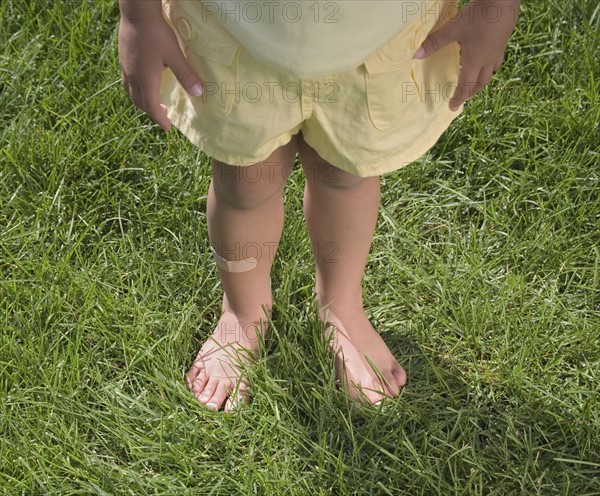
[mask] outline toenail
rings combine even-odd
[[[216,410],[217,408],[217,404],[213,402],[210,402],[206,403],[207,408],[208,407]]]

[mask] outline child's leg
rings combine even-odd
[[[371,244],[378,214],[380,191],[380,176],[363,178],[347,173],[323,160],[304,140],[300,132],[298,144],[299,155],[306,177],[306,184],[304,196],[304,212],[315,255],[317,268],[316,285],[317,300],[320,308],[327,306],[321,313],[321,318],[333,323],[338,378],[347,384],[348,392],[354,397],[359,398],[362,391],[370,401],[376,402],[386,395],[396,396],[406,381],[405,373],[379,335],[373,328],[363,310],[361,283]],[[368,364],[370,360],[376,370]]]
[[[293,166],[297,150],[297,137],[293,136],[291,142],[275,151],[267,160],[244,169],[239,166],[224,164],[213,160],[213,177],[209,188],[207,208],[208,233],[211,246],[214,250],[223,289],[223,312],[214,333],[204,344],[186,377],[189,387],[201,402],[214,409],[219,409],[229,396],[225,409],[230,410],[235,404],[238,397],[233,394],[239,384],[241,394],[248,386],[242,377],[236,364],[243,352],[240,348],[257,351],[258,347],[257,333],[261,319],[265,322],[266,317],[261,305],[265,305],[270,312],[272,305],[270,274],[273,258],[283,229],[284,213],[282,191]],[[264,323],[261,332],[267,331]],[[257,261],[245,261],[253,258]]]

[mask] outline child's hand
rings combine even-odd
[[[162,74],[165,68],[169,67],[187,92],[194,96],[199,96],[202,91],[201,81],[186,59],[179,46],[173,30],[161,16],[142,22],[132,22],[122,18],[120,22],[118,39],[119,61],[122,71],[122,83],[135,105],[149,114],[157,124],[167,131],[171,128],[171,123],[167,116],[167,110],[165,105],[160,104],[160,85]]]
[[[469,4],[465,5],[454,18],[449,20],[438,29],[427,37],[415,54],[415,58],[420,59],[425,58],[452,42],[458,42],[461,48],[461,68],[457,87],[449,103],[449,107],[453,111],[457,110],[462,103],[473,96],[486,86],[491,79],[493,72],[500,68],[504,60],[504,53],[510,37],[517,23],[520,0],[472,0]]]

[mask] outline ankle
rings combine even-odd
[[[317,302],[319,312],[328,309],[339,315],[349,311],[354,312],[358,309],[363,309],[362,293],[356,293],[335,294],[323,292],[319,292],[315,290],[314,292],[314,296]]]
[[[243,306],[231,305],[225,302],[222,304],[222,311],[232,313],[241,321],[258,324],[261,322],[266,323],[272,316],[272,303],[259,304],[252,306],[245,304]]]
[[[247,298],[243,301],[232,301],[227,297],[227,293],[223,291],[222,310],[226,310],[245,320],[258,322],[261,318],[264,322],[268,315],[269,319],[272,315],[273,299],[271,294],[260,298],[253,297],[251,302]]]

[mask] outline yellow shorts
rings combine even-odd
[[[456,10],[457,0],[441,0],[445,7],[436,9],[437,15],[420,15],[398,35],[361,65],[349,71],[313,79],[298,80],[259,62],[216,21],[210,22],[212,15],[202,19],[197,3],[163,0],[163,12],[176,34],[182,50],[204,83],[204,93],[198,97],[190,97],[167,68],[161,82],[161,100],[167,107],[170,120],[190,141],[211,157],[231,165],[248,166],[267,159],[275,149],[287,143],[301,130],[305,140],[321,157],[340,169],[362,177],[379,175],[399,169],[417,159],[430,149],[462,110],[450,111],[448,103],[458,82],[460,49],[457,43],[450,44],[424,60],[412,59],[414,53],[429,33],[448,20]],[[440,0],[422,0],[427,7]]]

